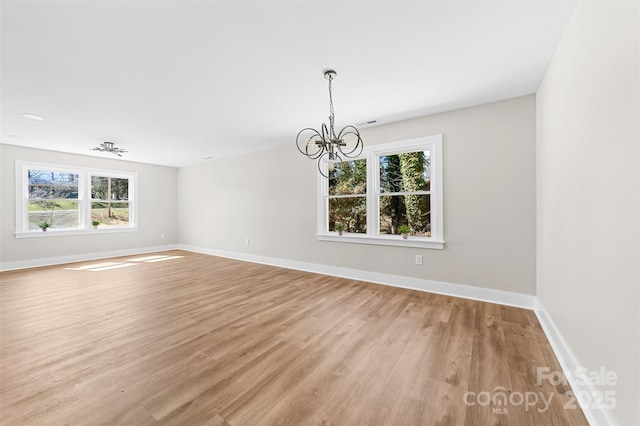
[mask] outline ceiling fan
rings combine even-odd
[[[120,157],[122,157],[122,153],[126,153],[128,151],[121,148],[117,148],[113,142],[106,141],[101,143],[99,147],[92,148],[91,150],[103,152],[107,152],[111,153]]]

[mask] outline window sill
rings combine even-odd
[[[137,232],[139,227],[117,227],[119,228],[85,229],[70,229],[62,230],[50,229],[45,232],[39,230],[35,230],[23,232],[15,232],[15,238],[32,238],[53,237],[79,235],[89,235],[106,234],[128,232]]]
[[[325,234],[316,234],[318,241],[325,241],[351,243],[392,246],[432,249],[444,249],[444,241],[438,241],[429,239],[422,237],[409,237],[405,239],[398,235],[390,236],[370,236],[363,234],[358,234],[346,233],[340,236],[336,233],[329,233]]]

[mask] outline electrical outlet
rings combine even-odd
[[[415,261],[416,265],[422,265],[423,263],[423,256],[421,255],[416,255]]]
[[[164,233],[160,233],[160,239],[164,239],[165,238],[165,234]]]
[[[249,246],[250,244],[250,239],[248,238],[246,238],[246,245]]]

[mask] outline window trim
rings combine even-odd
[[[105,234],[125,232],[138,232],[138,175],[134,172],[90,168],[75,166],[19,160],[15,160],[15,238],[49,237],[94,234]],[[75,228],[65,228],[61,229],[51,228],[44,232],[38,229],[29,230],[28,225],[28,169],[39,169],[78,174],[78,186],[79,226]],[[94,229],[91,225],[91,176],[106,176],[129,179],[129,225]]]
[[[428,136],[385,143],[365,147],[361,155],[350,160],[367,159],[367,234],[351,233],[345,233],[340,237],[337,232],[328,232],[328,180],[318,173],[317,187],[318,201],[317,224],[316,240],[325,241],[421,248],[436,249],[443,249],[445,243],[443,233],[444,229],[443,216],[443,173],[442,134]],[[431,183],[430,187],[431,199],[431,237],[420,237],[412,236],[405,240],[401,236],[395,235],[379,234],[379,198],[381,194],[379,186],[379,156],[408,152],[412,152],[417,150],[431,150]],[[320,165],[327,174],[327,160]]]

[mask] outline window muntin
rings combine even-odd
[[[327,161],[322,166],[327,174],[337,170],[342,180],[318,178],[319,209],[318,214],[318,240],[433,248],[443,248],[442,143],[442,134],[378,145],[367,146],[359,159],[333,164],[331,172]],[[366,174],[355,180],[343,179],[342,167],[354,168],[356,161],[362,161],[360,169],[366,169]],[[411,237],[406,241],[396,235],[401,224],[411,227]],[[346,233],[338,237],[336,223],[343,223]],[[357,222],[359,229],[351,226],[350,222]],[[344,180],[352,183],[347,185]]]
[[[136,230],[136,209],[135,196],[137,175],[133,173],[101,170],[92,170],[80,167],[28,162],[17,160],[16,165],[16,236],[46,236],[89,232],[93,232],[92,221],[97,219],[100,223],[99,230]],[[43,233],[38,226],[42,222],[50,223],[49,232]],[[100,217],[103,210],[107,212],[111,208],[111,218],[107,213],[104,220]],[[111,182],[111,191],[108,190]]]

